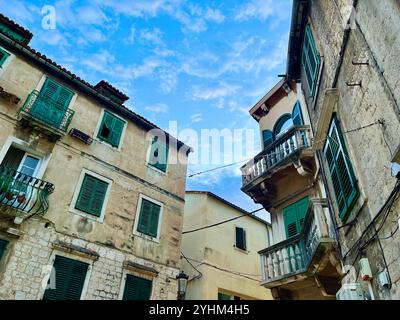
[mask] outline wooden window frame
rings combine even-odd
[[[247,236],[246,231],[243,227],[239,226],[234,226],[235,238],[235,240],[234,247],[239,250],[243,252],[248,252],[247,240]],[[237,246],[238,242],[237,235],[237,230],[239,229],[243,230],[243,236],[244,248]]]
[[[73,197],[70,206],[69,210],[71,213],[79,215],[95,221],[101,223],[103,222],[107,206],[111,191],[113,181],[105,177],[87,169],[82,169],[80,176],[76,185]],[[109,184],[105,195],[101,212],[100,216],[98,217],[89,213],[80,210],[75,208],[80,192],[84,178],[86,174],[87,174],[105,182]]]
[[[154,199],[143,194],[139,194],[138,204],[136,210],[135,221],[134,223],[133,234],[140,237],[154,242],[159,243],[160,239],[161,229],[163,218],[162,220],[163,216],[164,205],[163,203]],[[142,203],[143,199],[144,199],[155,204],[160,206],[160,210],[158,222],[157,235],[156,237],[151,236],[143,233],[137,230],[140,217]]]

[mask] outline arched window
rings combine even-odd
[[[274,126],[274,138],[278,137],[279,136],[284,133],[293,126],[293,122],[292,118],[290,114],[286,114],[282,116],[281,116]]]
[[[263,140],[263,145],[265,149],[269,144],[271,144],[273,141],[273,134],[271,130],[263,130],[262,134]]]
[[[304,123],[303,116],[302,116],[300,103],[301,102],[297,101],[293,109],[292,114],[293,124],[296,125],[303,125]]]

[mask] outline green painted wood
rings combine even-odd
[[[60,128],[64,118],[65,113],[74,94],[74,93],[60,84],[53,80],[49,78],[47,78],[41,89],[39,94],[34,103],[30,111],[30,114],[56,128]]]
[[[106,194],[108,187],[108,183],[87,174],[85,174],[77,201],[75,207],[77,209],[95,216],[100,217],[102,210]]]
[[[152,143],[150,158],[149,164],[158,169],[164,172],[168,171],[167,170],[168,159],[169,153],[169,146],[166,144],[157,140],[158,139],[154,139]]]
[[[359,195],[359,191],[353,168],[344,142],[344,138],[336,117],[335,116],[332,120],[324,150],[325,157],[328,167],[336,200],[339,211],[339,215],[342,221],[345,221]]]
[[[236,234],[236,247],[242,249],[242,250],[246,250],[246,234],[244,229],[239,227],[237,227],[235,228]]]
[[[43,300],[80,300],[89,264],[83,262],[63,257],[57,255],[54,263],[55,277],[56,280],[55,285],[55,289],[48,288],[45,292]]]
[[[231,300],[231,296],[223,293],[218,292],[218,300],[222,300],[220,301],[227,300]]]
[[[312,34],[311,28],[309,24],[306,25],[304,40],[303,42],[302,59],[302,64],[305,72],[309,90],[309,96],[314,97],[316,91],[316,87],[321,61],[316,47],[314,38]]]
[[[287,239],[288,239],[300,233],[302,229],[302,227],[309,203],[309,197],[306,197],[298,201],[283,209],[283,215],[285,227],[286,235]]]
[[[106,111],[105,110],[104,114],[98,135],[99,139],[108,143],[113,146],[118,148],[120,143],[121,138],[125,124],[125,121]]]
[[[127,275],[124,291],[123,295],[122,300],[150,300],[152,288],[152,282],[153,281],[142,278],[131,275]]]
[[[142,200],[137,230],[140,232],[153,237],[157,237],[158,231],[159,219],[161,207],[160,206],[145,199]]]
[[[3,65],[7,59],[10,55],[10,54],[5,51],[1,48],[0,49],[0,67],[1,69]]]
[[[8,244],[8,241],[0,239],[0,262],[3,256],[5,251]]]
[[[295,125],[296,125],[300,126],[304,124],[303,118],[301,110],[300,102],[298,101],[297,101],[293,109],[292,116],[294,126]]]

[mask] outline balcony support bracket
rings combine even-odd
[[[297,171],[301,176],[306,176],[312,173],[312,170],[301,161],[301,159],[298,159],[293,161],[293,165]]]

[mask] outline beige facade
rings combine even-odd
[[[189,277],[186,299],[191,300],[196,299],[200,300],[235,299],[242,299],[267,300],[272,298],[269,290],[260,286],[261,274],[258,251],[270,243],[272,237],[270,224],[254,216],[245,216],[218,226],[182,235],[182,253],[188,260],[182,259],[182,268]],[[187,191],[185,199],[184,231],[189,231],[230,219],[239,217],[247,212],[233,205],[221,198],[209,192]],[[243,246],[236,240],[236,228],[242,228],[245,233],[245,245]]]
[[[27,47],[23,48],[13,42],[7,34],[0,33],[0,48],[9,55],[0,70],[0,85],[2,94],[0,100],[0,164],[5,159],[11,147],[18,149],[39,159],[34,178],[54,184],[54,192],[48,196],[48,211],[41,215],[31,215],[15,208],[5,199],[0,205],[0,238],[6,245],[0,261],[0,297],[4,299],[42,299],[44,291],[42,284],[44,268],[53,264],[55,254],[87,263],[89,267],[80,299],[120,299],[126,273],[152,280],[151,299],[176,299],[176,276],[179,272],[180,254],[186,175],[185,161],[176,161],[177,157],[183,160],[188,156],[186,151],[179,153],[179,148],[184,146],[168,135],[169,147],[169,162],[165,173],[148,164],[152,141],[148,131],[157,127],[108,97],[99,89],[88,84]],[[18,112],[26,104],[33,90],[40,90],[48,77],[74,93],[68,107],[75,112],[67,130],[75,127],[94,141],[89,145],[42,122],[31,119]],[[85,173],[108,184],[100,216],[96,216],[77,209],[76,203]],[[155,237],[138,232],[138,221],[143,198],[153,202],[161,208]],[[106,110],[123,121],[124,125],[118,146],[113,146],[99,139],[99,130]],[[19,27],[9,23],[2,17],[1,21],[23,33]],[[105,88],[118,93],[114,88],[107,84]]]

